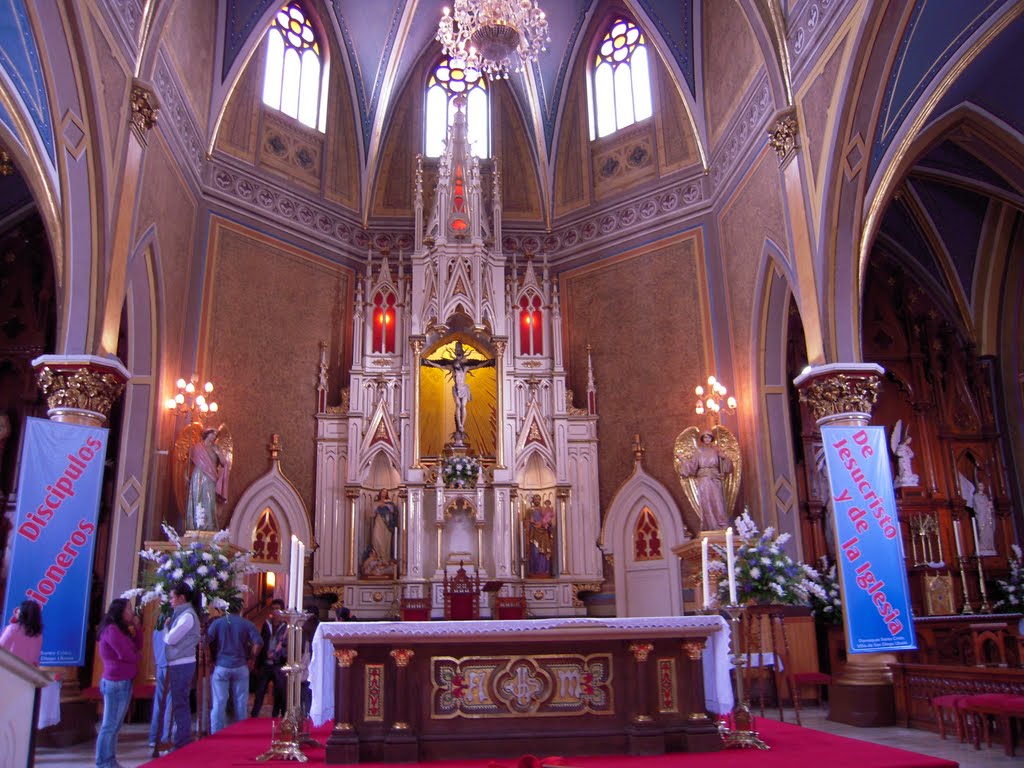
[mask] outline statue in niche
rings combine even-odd
[[[467,379],[467,373],[473,370],[486,367],[492,367],[496,364],[494,359],[482,360],[473,360],[468,357],[461,341],[455,341],[454,358],[439,360],[422,359],[422,365],[446,370],[452,381],[452,393],[455,405],[455,431],[452,437],[456,445],[464,444],[465,438],[465,422],[468,402],[472,399],[469,385]]]
[[[524,522],[528,546],[527,561],[527,577],[553,577],[553,570],[555,538],[554,534],[555,512],[550,499],[542,502],[540,494],[534,494],[524,516]]]
[[[702,531],[725,529],[729,524],[730,515],[738,494],[742,463],[738,443],[732,433],[721,424],[710,430],[701,431],[696,427],[689,427],[677,437],[675,445],[675,466],[683,486],[684,492],[700,518]]]
[[[996,523],[992,501],[985,483],[979,479],[973,495],[972,503],[977,527],[977,550],[980,555],[998,555],[995,543]]]
[[[374,507],[369,511],[370,527],[369,543],[364,551],[360,570],[362,575],[369,578],[390,577],[394,575],[395,567],[395,556],[394,549],[399,520],[398,510],[387,489],[381,489],[376,496]]]
[[[890,447],[897,460],[897,473],[893,483],[894,488],[907,487],[915,487],[919,485],[919,476],[913,472],[912,460],[915,454],[910,446],[911,438],[908,425],[905,433],[902,432],[902,419],[898,419],[894,428],[890,440]]]

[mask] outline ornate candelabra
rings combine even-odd
[[[747,662],[745,655],[740,652],[739,640],[740,632],[740,623],[745,610],[745,606],[735,605],[727,605],[722,608],[729,616],[731,627],[730,647],[735,677],[735,701],[731,716],[731,725],[719,723],[719,732],[725,748],[757,748],[763,750],[770,749],[753,728],[754,720],[747,699],[744,684],[744,672]]]
[[[302,659],[302,628],[309,615],[300,610],[281,611],[287,623],[286,631],[287,643],[287,662],[283,669],[287,677],[286,696],[286,712],[272,737],[270,749],[257,757],[257,761],[265,761],[276,758],[307,763],[308,759],[301,751],[301,745],[316,744],[305,730],[305,714],[302,709],[301,700],[301,687],[306,675],[307,666]]]

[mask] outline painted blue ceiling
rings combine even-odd
[[[1008,181],[984,162],[954,142],[947,140],[931,150],[916,164],[924,169],[940,171],[970,178],[1004,191],[1012,193],[1017,192]]]
[[[32,32],[24,0],[0,0],[0,67],[6,75],[24,104],[52,163],[56,165],[55,139],[42,69],[39,50]],[[0,117],[16,136],[11,116],[5,112]]]
[[[354,78],[365,149],[369,148],[370,134],[379,108],[388,63],[400,49],[400,57],[394,65],[395,89],[401,88],[417,60],[428,50],[441,50],[433,38],[443,9],[451,0],[420,0],[415,3],[404,42],[397,39],[412,0],[330,0],[330,7],[342,36],[341,46],[346,52]],[[598,0],[541,0],[540,5],[547,15],[551,44],[533,68],[545,141],[550,149],[559,105],[580,35],[591,16]],[[666,54],[674,58],[693,94],[695,76],[693,30],[693,0],[638,0],[639,7],[649,18],[668,48]],[[225,22],[222,77],[226,77],[256,25],[270,7],[282,0],[227,0],[227,14]],[[527,98],[522,76],[513,74],[509,81],[521,103],[526,104]],[[324,27],[333,27],[324,20]]]
[[[904,248],[924,270],[936,280],[940,285],[947,285],[942,271],[935,259],[931,248],[921,233],[917,223],[902,203],[891,204],[883,217],[881,228],[882,232]]]
[[[962,285],[966,296],[970,296],[973,285],[974,269],[985,216],[989,202],[988,198],[963,189],[934,182],[915,179],[912,183],[919,197],[928,210],[935,227],[941,237]]]
[[[876,170],[882,158],[913,106],[938,72],[960,48],[969,37],[1004,4],[1007,0],[917,0],[902,40],[887,83],[877,133],[871,155],[871,174]]]

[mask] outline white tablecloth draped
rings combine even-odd
[[[702,657],[704,673],[705,703],[709,713],[723,713],[731,711],[734,701],[730,676],[728,623],[720,616],[696,616],[692,617],[659,617],[610,619],[586,618],[558,618],[515,621],[399,622],[324,622],[319,625],[312,643],[312,657],[309,668],[309,679],[312,690],[312,703],[310,715],[317,726],[334,719],[334,702],[335,662],[331,635],[351,636],[356,645],[377,639],[419,637],[485,635],[520,631],[573,628],[583,629],[594,628],[706,627],[712,630],[708,638],[708,645]]]

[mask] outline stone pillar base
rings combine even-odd
[[[833,683],[829,688],[829,720],[859,727],[877,727],[894,725],[896,721],[895,710],[894,689],[892,684],[856,685]]]

